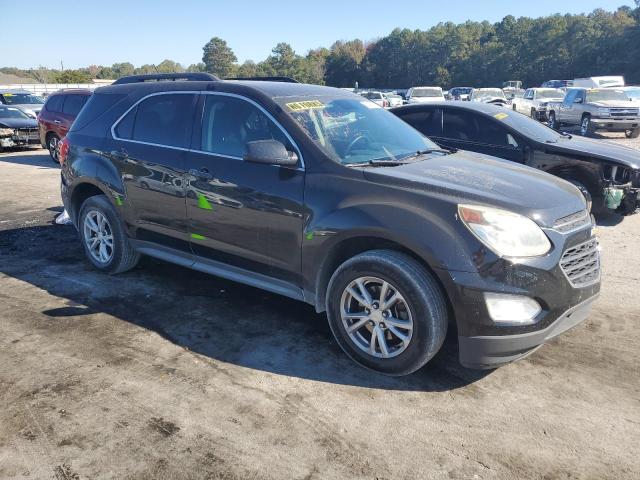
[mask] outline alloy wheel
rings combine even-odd
[[[379,278],[366,276],[355,279],[344,289],[341,299],[340,312],[343,326],[351,341],[361,350],[371,356],[378,358],[390,358],[401,354],[409,345],[412,337],[414,325],[412,316],[408,303],[398,289],[388,282]]]
[[[59,161],[58,156],[58,149],[59,139],[55,136],[51,136],[48,143],[48,148],[51,156],[55,161]]]
[[[85,243],[90,254],[95,261],[102,264],[107,264],[112,258],[114,253],[113,240],[113,232],[109,223],[105,215],[99,211],[95,210],[90,210],[85,216],[83,225],[84,231],[84,237]]]

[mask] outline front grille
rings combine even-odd
[[[587,210],[583,210],[559,219],[554,222],[553,229],[561,233],[566,233],[583,228],[591,224],[591,218]]]
[[[630,108],[611,108],[610,111],[611,116],[620,117],[637,117],[639,112],[638,109]]]
[[[560,266],[573,288],[585,287],[599,281],[600,277],[600,260],[597,239],[593,238],[588,241],[568,249],[564,253],[560,261]]]

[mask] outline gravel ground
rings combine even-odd
[[[351,363],[334,343],[324,317],[302,303],[149,259],[127,275],[109,276],[97,273],[85,261],[73,227],[51,224],[61,207],[58,190],[58,170],[42,151],[0,154],[0,479],[170,478],[423,479],[637,479],[640,475],[640,340],[637,328],[640,317],[640,216],[599,218],[604,267],[602,293],[589,320],[519,362],[492,372],[467,371],[456,364],[456,346],[451,340],[429,366],[408,377],[394,379],[375,375]],[[606,135],[626,144],[633,143],[617,135]]]

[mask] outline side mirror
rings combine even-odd
[[[297,155],[293,152],[289,152],[281,142],[272,139],[270,140],[260,140],[252,141],[247,143],[247,151],[244,157],[244,161],[265,164],[287,166],[296,166],[299,160]]]

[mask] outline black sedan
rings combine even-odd
[[[38,125],[36,119],[29,116],[19,109],[15,107],[0,105],[0,151],[4,148],[6,148],[39,143]]]
[[[593,203],[593,212],[614,211],[626,215],[635,212],[640,205],[640,152],[611,142],[580,137],[557,132],[522,114],[489,104],[468,102],[439,102],[437,103],[408,105],[390,110],[395,114],[444,148],[467,150],[485,154],[526,165],[556,175],[576,185]]]

